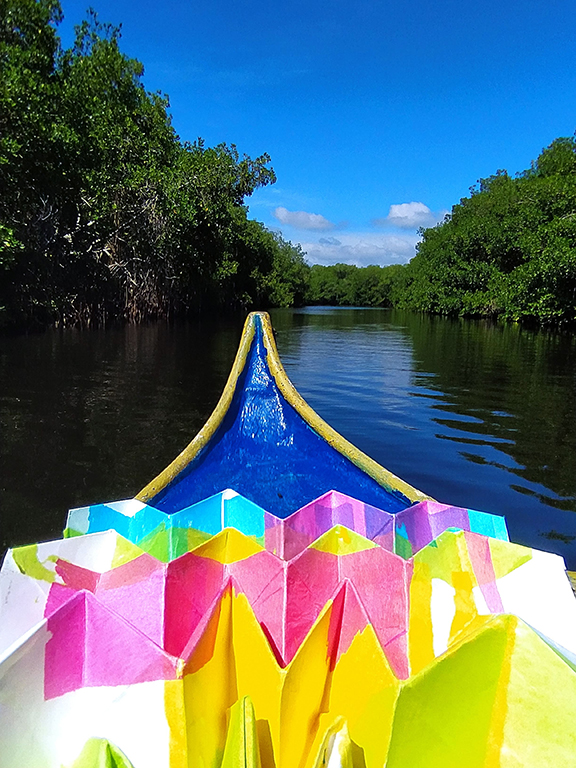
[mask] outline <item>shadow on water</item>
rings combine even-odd
[[[279,350],[288,373],[303,396],[334,427],[380,463],[439,500],[506,515],[513,540],[563,554],[572,568],[576,561],[576,337],[477,322],[432,318],[389,310],[346,308],[272,311]],[[225,383],[240,337],[242,321],[198,322],[174,326],[163,324],[98,331],[53,331],[40,336],[0,339],[0,547],[59,536],[69,507],[133,495],[182,450],[207,419]]]
[[[60,535],[68,507],[132,496],[173,459],[201,427],[217,401],[226,380],[240,337],[241,323],[196,323],[172,327],[162,324],[108,330],[54,331],[37,336],[0,340],[0,428],[3,436],[0,457],[0,498],[2,547],[40,540]]]

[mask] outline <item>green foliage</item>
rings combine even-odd
[[[120,30],[100,23],[92,10],[77,28],[74,47],[63,51],[55,28],[63,16],[57,0],[0,0],[0,258],[2,323],[27,327],[56,322],[91,322],[109,318],[140,319],[212,308],[301,302],[306,269],[301,252],[247,217],[244,201],[259,187],[275,182],[269,156],[241,157],[234,145],[206,148],[200,139],[195,144],[181,143],[171,125],[167,97],[144,90],[142,64],[120,52]]]
[[[567,323],[576,321],[576,139],[559,138],[543,151],[531,168],[513,179],[503,170],[482,181],[471,190],[470,197],[462,199],[443,223],[423,231],[417,254],[404,269],[393,289],[393,302],[396,306],[445,314],[500,316],[512,320],[534,320],[547,323]]]
[[[530,168],[513,179],[504,170],[480,181],[439,226],[424,230],[416,257],[405,267],[306,266],[303,252],[248,217],[245,201],[256,189],[276,181],[267,153],[254,159],[240,155],[233,144],[207,148],[202,141],[182,144],[172,128],[167,97],[145,91],[142,64],[120,52],[120,30],[100,23],[92,10],[76,30],[75,44],[63,51],[56,29],[63,16],[58,0],[0,0],[0,326],[32,327],[55,323],[84,323],[115,318],[138,320],[218,308],[295,305],[303,303],[400,307],[447,314],[500,316],[507,319],[562,323],[576,321],[576,141],[561,137],[544,150]]]
[[[362,268],[345,264],[337,264],[329,266],[315,265],[310,268],[308,288],[306,295],[306,302],[310,304],[358,306],[390,306],[392,287],[401,269],[400,265],[393,265],[388,267],[370,266]]]

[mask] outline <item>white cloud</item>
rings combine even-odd
[[[444,218],[447,211],[434,212],[422,202],[409,202],[411,203],[391,204],[388,215],[384,218],[375,219],[373,222],[376,226],[392,226],[404,229],[417,229],[420,227],[428,227],[433,226]]]
[[[332,229],[336,226],[323,216],[319,214],[304,212],[306,211],[292,211],[280,206],[275,209],[272,213],[275,218],[283,224],[288,225],[297,229],[308,230],[328,230]]]
[[[306,259],[313,264],[331,265],[337,263],[353,264],[360,267],[371,265],[385,266],[396,263],[407,263],[415,254],[415,246],[420,238],[417,234],[393,235],[387,235],[369,232],[339,234],[339,239],[333,238],[320,238],[317,242],[305,241],[300,241],[300,245],[307,254]]]

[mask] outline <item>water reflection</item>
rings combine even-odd
[[[172,328],[165,324],[100,331],[53,331],[42,335],[0,340],[0,428],[2,433],[0,474],[1,546],[49,538],[60,534],[68,507],[106,499],[125,498],[135,493],[178,453],[203,424],[217,400],[228,375],[240,335],[241,322],[212,324],[198,323]]]
[[[436,373],[432,388],[442,393],[446,405],[440,406],[442,411],[453,410],[459,417],[455,420],[434,418],[438,425],[449,427],[451,438],[480,447],[466,456],[481,464],[494,462],[527,482],[519,485],[525,493],[539,495],[554,507],[574,510],[576,490],[576,347],[574,336],[530,332],[511,325],[505,327],[459,321],[416,325],[413,337],[416,366]],[[507,461],[488,450],[481,450],[480,446],[491,447],[507,455]],[[459,435],[458,431],[486,437],[472,441]],[[465,416],[475,418],[474,424],[462,421]],[[535,489],[534,484],[543,486],[544,493]]]
[[[306,399],[332,425],[371,456],[414,485],[442,500],[506,515],[514,540],[563,553],[576,569],[576,339],[570,336],[530,332],[511,326],[435,318],[384,310],[314,308],[302,311],[276,310],[271,314],[286,371]],[[200,322],[173,327],[164,324],[99,331],[50,332],[39,336],[0,340],[0,497],[1,547],[59,535],[68,506],[131,496],[176,456],[206,420],[223,388],[236,350],[242,323],[238,321]]]

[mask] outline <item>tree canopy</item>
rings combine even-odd
[[[313,265],[310,269],[306,297],[306,303],[320,305],[334,305],[384,307],[391,305],[391,295],[394,282],[402,268],[399,264],[385,267],[375,265],[360,267],[341,263],[329,266]]]
[[[576,321],[576,138],[558,138],[543,151],[530,168],[513,178],[504,170],[481,180],[438,226],[422,230],[422,240],[417,249],[417,254],[403,270],[393,292],[394,303],[398,306],[447,314],[491,315],[513,320],[533,320],[546,323],[570,323]]]
[[[145,91],[142,65],[120,51],[120,29],[99,22],[93,10],[77,28],[73,48],[63,49],[56,30],[63,16],[58,0],[0,0],[0,325],[39,326],[55,322],[92,322],[110,318],[139,319],[214,308],[295,303],[303,299],[307,268],[301,251],[248,218],[245,200],[258,188],[276,181],[267,153],[254,159],[241,155],[233,144],[207,148],[202,141],[182,143],[172,128],[167,97]]]

